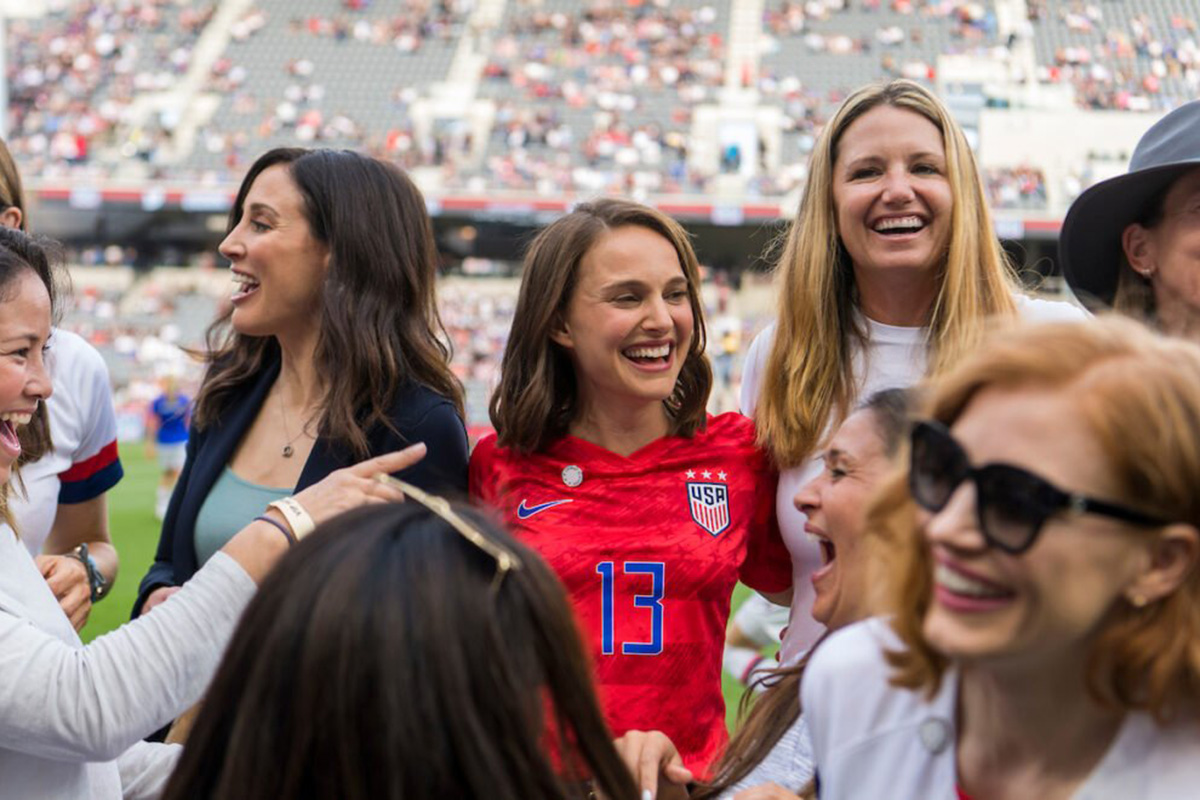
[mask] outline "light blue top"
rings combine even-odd
[[[202,504],[195,523],[195,546],[198,563],[201,567],[238,532],[255,518],[263,513],[270,502],[289,496],[293,493],[293,489],[261,486],[241,479],[227,465]]]

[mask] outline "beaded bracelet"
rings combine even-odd
[[[297,539],[290,529],[285,525],[276,520],[265,515],[260,515],[253,520],[269,523],[279,529],[287,539],[290,545],[296,545]]]

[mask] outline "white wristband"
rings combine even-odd
[[[294,497],[285,497],[268,504],[268,508],[274,508],[282,514],[290,527],[297,540],[301,540],[314,530],[315,524],[311,516]]]

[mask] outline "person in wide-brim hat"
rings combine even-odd
[[[1200,328],[1200,101],[1192,101],[1167,114],[1145,133],[1136,147],[1127,173],[1095,184],[1080,195],[1068,210],[1059,239],[1060,262],[1068,283],[1083,302],[1094,307],[1108,307],[1147,319],[1175,334]]]

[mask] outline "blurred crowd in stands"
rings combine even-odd
[[[1051,61],[1041,65],[1040,80],[1053,83],[1070,82],[1075,89],[1076,103],[1086,109],[1167,110],[1200,94],[1200,45],[1197,40],[1197,19],[1179,12],[1181,7],[1152,0],[1134,0],[1124,3],[1049,3],[1045,0],[1028,0],[1030,22],[1036,27],[1057,28]]]
[[[134,115],[136,101],[145,95],[169,90],[186,73],[196,41],[213,14],[214,4],[156,0],[133,2],[59,2],[48,2],[49,12],[44,18],[8,20],[9,145],[26,173],[52,177],[69,174],[107,174],[109,165],[122,161],[151,161],[168,134],[157,119],[138,120]]]
[[[1021,39],[1033,41],[1039,82],[1070,85],[1080,108],[1164,110],[1200,93],[1200,48],[1192,0],[1169,6],[1150,0],[1123,3],[1027,1],[1028,17],[1016,32],[1000,30],[994,4],[972,0],[768,0],[762,12],[763,52],[758,68],[729,71],[728,31],[735,0],[583,2],[573,14],[560,4],[511,0],[497,28],[478,32],[469,25],[475,0],[410,0],[386,8],[369,0],[298,0],[283,11],[261,0],[229,27],[231,46],[215,58],[201,90],[226,102],[233,112],[203,123],[187,141],[174,141],[180,114],[153,101],[181,87],[200,36],[213,19],[217,3],[182,0],[48,0],[46,16],[9,21],[10,144],[25,173],[46,179],[127,177],[206,182],[234,182],[268,142],[354,147],[428,173],[442,189],[471,191],[608,192],[638,195],[710,192],[720,167],[699,169],[690,140],[696,106],[718,102],[728,80],[780,109],[783,146],[777,163],[758,165],[744,174],[747,196],[782,196],[798,187],[814,134],[857,76],[836,77],[841,57],[869,57],[879,76],[934,80],[940,53],[1011,49]],[[340,107],[345,88],[305,56],[304,40],[345,43],[350,61],[372,48],[391,48],[419,59],[432,41],[447,47],[466,34],[482,66],[476,96],[495,103],[494,119],[486,136],[462,119],[416,127],[410,110],[428,94],[428,84],[379,81],[388,98],[387,118],[363,118]],[[300,43],[268,85],[286,79],[281,90],[270,89],[233,54],[270,28]],[[1021,166],[987,179],[998,208],[1037,208],[1045,205],[1044,179]],[[806,74],[787,59],[828,55],[832,69]]]
[[[1034,209],[1045,208],[1047,199],[1045,180],[1042,170],[1026,165],[1013,168],[996,168],[986,170],[984,175],[986,192],[989,203],[993,208],[1012,209]]]

